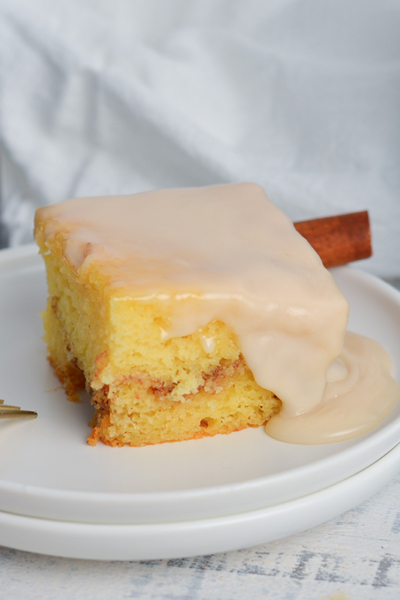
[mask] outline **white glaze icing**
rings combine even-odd
[[[209,336],[201,335],[200,338],[200,342],[204,351],[209,354],[213,352],[216,346],[214,338]]]
[[[45,241],[50,247],[55,241],[61,245],[65,258],[74,270],[84,272],[94,261],[98,263],[118,298],[132,296],[143,302],[155,300],[167,303],[172,315],[170,329],[161,331],[162,339],[190,334],[215,319],[223,321],[235,331],[243,354],[259,385],[274,392],[283,402],[283,409],[267,426],[268,433],[283,440],[299,443],[324,443],[355,436],[376,426],[392,409],[398,397],[398,386],[391,377],[390,360],[382,347],[361,338],[343,351],[348,315],[348,303],[314,250],[296,231],[288,218],[268,200],[263,190],[254,184],[243,183],[202,188],[167,190],[124,196],[74,199],[39,209],[36,223],[43,222]],[[365,382],[371,359],[375,367],[374,392],[368,401],[362,399],[368,392]],[[213,341],[201,339],[204,350],[212,353]],[[347,397],[352,408],[344,410],[342,399]],[[380,411],[372,409],[377,398],[381,399]],[[308,427],[307,423],[316,423],[315,410],[319,411],[318,424]],[[343,413],[352,425],[343,427]]]

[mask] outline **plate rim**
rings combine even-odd
[[[68,558],[92,560],[154,560],[178,558],[232,551],[270,542],[310,529],[340,515],[361,503],[388,483],[400,470],[400,442],[395,447],[365,469],[333,485],[308,495],[267,508],[214,518],[163,523],[137,524],[115,524],[79,523],[33,517],[0,511],[0,544],[20,550]]]
[[[394,421],[380,427],[375,434],[366,434],[360,437],[360,441],[356,444],[327,457],[320,458],[299,467],[295,467],[279,473],[257,477],[244,481],[184,489],[153,492],[114,492],[82,491],[59,489],[22,484],[0,479],[0,492],[19,494],[28,492],[34,496],[46,496],[46,500],[70,500],[76,502],[95,502],[98,506],[111,501],[117,504],[122,503],[157,503],[196,500],[219,496],[224,496],[233,492],[248,491],[258,491],[267,485],[276,485],[294,477],[311,476],[313,472],[320,470],[325,467],[329,469],[332,464],[345,463],[349,456],[364,455],[371,446],[376,446],[377,440],[384,446],[374,460],[378,460],[398,443],[400,428],[400,415]],[[23,246],[0,251],[0,275],[5,272],[16,271],[20,268],[39,266],[44,274],[45,270],[35,243]],[[348,275],[361,281],[363,285],[371,286],[396,302],[400,311],[400,292],[375,276],[350,266],[346,266],[333,270]],[[353,475],[374,463],[368,462],[351,474]]]

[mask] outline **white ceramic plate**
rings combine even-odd
[[[212,519],[159,524],[127,525],[87,524],[34,518],[0,512],[0,544],[21,550],[71,558],[99,560],[141,560],[174,558],[217,553],[250,547],[291,535],[310,528],[337,516],[359,504],[390,481],[400,471],[400,444],[377,462],[355,475],[328,488],[295,500],[260,510]]]
[[[208,439],[140,448],[110,448],[100,443],[94,448],[87,445],[88,425],[92,410],[88,402],[69,403],[46,360],[46,349],[42,340],[42,323],[38,314],[45,306],[46,292],[44,268],[34,246],[0,252],[0,396],[9,403],[38,411],[38,420],[22,422],[0,422],[0,511],[27,516],[89,524],[161,524],[224,517],[279,505],[321,490],[361,471],[390,451],[400,441],[400,405],[377,430],[354,440],[327,446],[304,446],[285,444],[269,438],[261,428]],[[398,377],[400,362],[400,293],[377,279],[351,268],[341,268],[334,274],[351,303],[351,329],[379,340],[391,354]]]

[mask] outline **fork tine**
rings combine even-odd
[[[33,419],[37,417],[37,413],[32,411],[18,410],[14,410],[16,411],[7,411],[3,413],[0,412],[0,420],[3,419]]]
[[[37,417],[37,413],[33,411],[20,410],[20,407],[9,405],[4,404],[4,400],[0,398],[0,419],[32,419]]]

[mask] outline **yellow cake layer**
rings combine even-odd
[[[203,437],[262,425],[279,410],[280,402],[272,393],[260,387],[255,381],[240,352],[235,335],[223,322],[214,321],[191,335],[162,341],[162,330],[168,328],[169,318],[168,306],[161,302],[146,302],[123,295],[110,287],[96,262],[83,273],[76,273],[64,258],[56,243],[50,252],[41,242],[41,252],[46,263],[49,298],[44,316],[45,336],[50,360],[71,399],[76,398],[76,391],[84,381],[95,407],[94,430],[88,442],[93,444],[99,439],[110,445],[129,445],[136,446]],[[213,339],[215,346],[210,352],[205,350],[202,343],[204,337]]]

